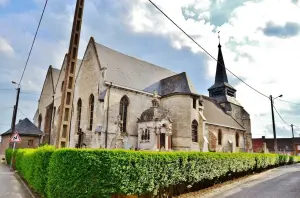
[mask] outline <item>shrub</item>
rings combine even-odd
[[[254,170],[261,170],[279,165],[279,163],[286,162],[286,157],[282,157],[283,160],[279,161],[279,156],[275,154],[219,153],[183,152],[162,152],[140,151],[108,150],[103,150],[83,149],[79,150],[73,149],[62,149],[53,153],[49,165],[49,174],[47,186],[47,194],[49,198],[60,197],[107,197],[112,194],[144,194],[149,192],[153,193],[160,189],[179,184],[192,185],[198,182],[209,180],[217,180],[229,174],[246,174]]]
[[[50,146],[45,146],[35,149],[19,149],[16,155],[16,161],[17,161],[16,165],[17,169],[19,172],[32,188],[37,192],[44,196],[46,195],[46,186],[48,174],[47,170],[49,162],[51,155],[54,151],[54,147]]]
[[[7,150],[6,148],[5,154],[5,158],[8,165],[12,164],[11,163],[11,162],[12,156],[14,160],[16,154],[17,150],[17,149],[14,150],[14,154],[13,151],[13,149],[12,148],[8,148]],[[13,159],[13,163],[14,161]]]
[[[164,189],[181,187],[186,188],[188,185],[195,186],[201,183],[212,183],[224,181],[224,179],[248,174],[254,171],[259,171],[285,164],[300,162],[300,157],[296,156],[290,157],[285,155],[267,154],[233,153],[221,153],[215,152],[211,153],[195,152],[164,152],[117,150],[93,149],[55,149],[49,146],[45,146],[37,149],[19,149],[16,155],[17,161],[17,168],[22,176],[25,178],[31,187],[45,197],[54,198],[70,198],[77,197],[81,198],[100,197],[108,197],[113,194],[132,194],[139,195],[148,193],[153,194]]]

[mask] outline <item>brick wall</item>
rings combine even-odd
[[[39,142],[40,138],[36,136],[19,136],[21,137],[21,141],[20,143],[16,143],[16,148],[37,148],[39,146]],[[6,136],[2,136],[2,142],[0,144],[0,155],[4,154],[6,149],[10,147],[9,146],[10,135],[4,135]],[[30,142],[31,145],[29,145],[29,140]]]

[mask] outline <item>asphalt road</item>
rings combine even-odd
[[[251,177],[247,180],[234,184],[229,188],[227,187],[214,190],[216,192],[204,197],[225,198],[300,198],[300,164],[296,164],[282,167],[274,169],[268,171]]]
[[[15,173],[10,171],[8,166],[0,162],[0,198],[32,198],[32,196],[20,180],[16,177]]]

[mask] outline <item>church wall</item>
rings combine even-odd
[[[199,103],[199,99],[196,100],[196,108],[193,108],[193,98],[191,98],[190,106],[191,112],[191,116],[190,125],[192,124],[193,120],[196,120],[198,124],[198,142],[192,142],[191,140],[191,146],[190,150],[195,151],[200,151],[202,147],[203,131],[202,133],[203,125],[203,121],[200,115],[199,114],[200,109],[199,111],[200,106]],[[191,131],[190,129],[190,134],[192,140],[192,136]]]
[[[70,147],[74,147],[78,141],[77,128],[77,103],[80,97],[82,102],[81,115],[81,120],[80,127],[84,133],[83,138],[83,142],[87,147],[94,148],[99,148],[100,146],[101,134],[95,132],[95,128],[103,123],[103,113],[102,109],[104,104],[98,100],[99,92],[100,92],[99,87],[100,82],[104,83],[101,74],[95,51],[90,42],[86,51],[82,61],[81,67],[75,80],[75,87],[73,103],[72,116],[71,122],[70,141]],[[93,123],[92,130],[89,129],[89,120],[90,114],[89,99],[92,93],[94,97],[94,104]],[[80,67],[78,64],[77,67]]]
[[[41,95],[39,101],[38,106],[38,110],[37,119],[34,124],[36,124],[37,127],[38,125],[38,119],[39,115],[43,115],[42,116],[41,130],[44,131],[45,122],[46,118],[46,107],[52,103],[52,98],[53,92],[52,81],[50,71],[49,69],[46,77]]]
[[[108,137],[108,147],[110,147],[113,138],[117,132],[118,128],[115,122],[117,121],[117,117],[119,114],[119,107],[121,98],[126,95],[129,100],[129,104],[127,112],[127,125],[126,129],[129,136],[129,144],[133,147],[137,147],[137,138],[138,134],[137,127],[137,118],[139,118],[144,110],[148,109],[152,104],[151,102],[154,97],[142,94],[127,90],[112,87],[110,92],[109,105],[110,103],[109,110],[109,119],[108,126],[109,124],[108,133],[110,134]],[[108,92],[104,101],[105,105],[105,109],[107,108]],[[103,137],[102,145],[104,145],[105,133]],[[106,127],[106,120],[104,124],[104,130]],[[105,111],[105,121],[106,119],[106,109]]]
[[[238,121],[246,130],[248,139],[247,137],[247,141],[248,143],[247,147],[248,149],[250,148],[251,150],[252,146],[252,141],[251,128],[251,124],[250,115],[243,109],[245,108],[232,104],[231,103],[232,112],[231,114],[236,121]]]
[[[240,152],[240,149],[244,149],[244,131],[221,126],[214,125],[206,123],[205,128],[207,135],[208,133],[209,149],[212,150],[219,152],[228,152],[232,150],[232,152]],[[218,145],[218,133],[219,129],[221,129],[222,135],[222,145]],[[239,147],[236,147],[236,142],[235,137],[236,133],[239,133]],[[232,147],[229,143],[230,140],[232,143]]]
[[[53,117],[52,128],[51,139],[50,141],[52,145],[54,145],[56,144],[56,140],[58,128],[57,129],[59,114],[61,102],[62,90],[62,82],[64,81],[65,71],[66,62],[64,62],[62,67],[60,75],[58,81],[54,84],[55,86],[55,90],[54,105],[55,111]]]
[[[195,117],[195,113],[192,117],[192,99],[190,96],[186,95],[174,95],[162,99],[161,101],[162,107],[170,111],[171,118],[173,122],[172,125],[172,146],[174,150],[190,150],[191,146],[191,123],[193,119],[199,120],[198,119],[196,115]]]

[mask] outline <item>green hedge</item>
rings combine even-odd
[[[12,148],[8,148],[7,150],[6,148],[5,154],[5,158],[8,165],[10,165],[12,156],[16,157],[15,156],[17,151],[17,149],[14,150],[14,154],[13,151],[13,149]]]
[[[48,167],[50,158],[55,149],[51,146],[44,146],[36,149],[19,149],[16,155],[16,167],[18,171],[33,189],[40,194],[45,197],[46,195],[46,185],[48,178]]]
[[[200,182],[213,181],[222,181],[222,179],[233,175],[244,175],[285,164],[300,162],[300,157],[291,157],[283,155],[269,154],[229,153],[176,152],[162,152],[94,149],[55,149],[52,147],[44,147],[36,149],[19,149],[16,156],[17,168],[20,173],[28,182],[31,187],[44,196],[51,198],[71,198],[76,197],[81,198],[104,197],[108,197],[113,194],[143,194],[147,193],[156,194],[157,191],[168,187],[181,185],[185,187],[188,185],[196,185]]]
[[[204,180],[215,180],[226,175],[242,173],[247,174],[254,171],[257,171],[276,166],[286,163],[286,157],[273,154],[221,153],[180,152],[159,152],[108,150],[98,150],[86,149],[82,150],[68,149],[63,149],[53,153],[49,166],[49,178],[47,186],[48,198],[63,197],[107,197],[112,194],[143,194],[149,192],[155,193],[160,189],[183,183],[187,185],[191,185]]]

